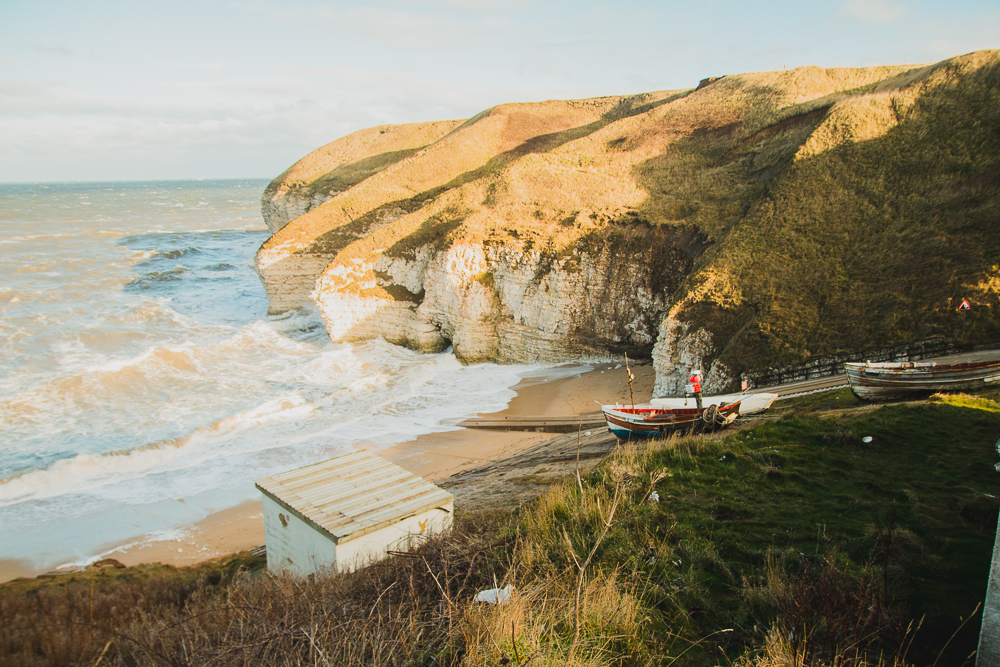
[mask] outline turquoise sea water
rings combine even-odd
[[[26,559],[38,568],[88,561],[117,543],[193,523],[209,513],[256,497],[253,479],[322,459],[359,444],[377,449],[450,427],[467,415],[504,408],[525,368],[489,364],[463,367],[450,353],[422,355],[378,341],[339,345],[330,343],[316,313],[298,312],[266,317],[266,297],[253,267],[254,253],[268,235],[258,207],[265,180],[227,181],[0,185],[0,558]]]

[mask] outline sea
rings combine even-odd
[[[260,497],[253,480],[362,447],[377,450],[426,434],[449,430],[469,415],[503,409],[514,395],[511,387],[540,368],[489,364],[463,366],[451,353],[421,354],[377,340],[348,344],[330,343],[317,312],[299,310],[268,317],[266,296],[254,267],[254,254],[269,235],[258,204],[266,180],[201,180],[195,181],[0,184],[0,559],[18,559],[37,569],[84,565],[119,545],[169,537],[211,513]]]

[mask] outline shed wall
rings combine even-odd
[[[391,525],[356,538],[342,541],[337,546],[337,570],[342,572],[355,570],[379,559],[384,558],[388,549],[404,549],[411,538],[421,539],[430,535],[445,532],[451,528],[454,505],[453,501],[439,509],[433,509],[405,519]]]
[[[287,572],[302,577],[315,573],[334,570],[336,559],[336,545],[331,537],[319,531],[313,526],[287,510],[265,494],[262,494],[268,571],[275,573]]]

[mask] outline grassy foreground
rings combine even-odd
[[[0,662],[6,665],[345,665],[741,665],[972,665],[996,528],[1000,480],[994,443],[1000,432],[1000,395],[934,397],[926,401],[857,409],[846,392],[829,392],[791,404],[786,415],[720,439],[678,438],[621,447],[585,478],[567,480],[515,512],[465,513],[453,533],[356,573],[303,582],[266,575],[259,559],[241,557],[186,570],[156,567],[130,568],[14,582],[0,586]],[[497,606],[473,603],[476,591],[513,583],[512,602]]]

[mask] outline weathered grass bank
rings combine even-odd
[[[244,557],[195,569],[129,568],[10,583],[0,588],[0,661],[4,664],[211,665],[438,665],[567,664],[592,665],[963,665],[975,648],[995,532],[1000,484],[995,443],[1000,432],[998,392],[860,409],[845,391],[807,397],[778,418],[715,440],[683,438],[621,448],[583,479],[569,478],[518,510],[460,516],[454,534],[357,573],[302,583],[263,574],[260,561]],[[502,607],[472,604],[477,590],[513,583],[513,602]]]

